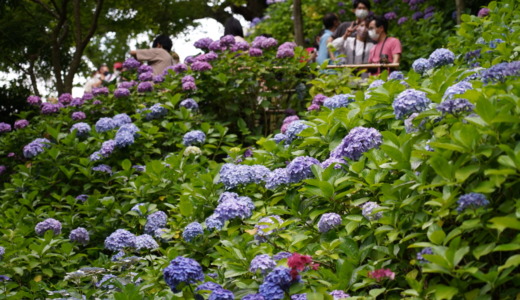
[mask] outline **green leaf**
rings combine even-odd
[[[381,288],[379,289],[373,289],[369,291],[369,294],[373,297],[375,298],[380,295],[386,291],[386,288]]]
[[[504,265],[499,267],[498,270],[501,271],[508,268],[513,267],[520,265],[520,254],[519,254],[509,257]]]
[[[445,299],[449,300],[450,299],[451,299],[456,295],[458,294],[458,289],[454,287],[442,285],[437,285],[434,287],[436,299],[440,300]]]
[[[179,204],[179,208],[182,215],[188,217],[192,215],[193,213],[193,206],[192,202],[187,198],[189,197],[181,196],[181,198]]]
[[[132,162],[131,164],[130,160],[126,159],[121,162],[121,167],[122,165],[123,170],[128,171],[132,166]]]
[[[452,173],[452,167],[450,163],[443,157],[439,155],[430,158],[429,162],[430,164],[437,174],[445,178],[446,179],[451,180],[453,176]]]
[[[495,246],[495,243],[491,243],[487,244],[478,246],[473,250],[473,254],[477,260],[481,257],[488,254],[492,251]]]
[[[470,176],[479,170],[480,166],[475,165],[472,165],[457,169],[455,172],[455,177],[457,180],[457,182],[461,183],[463,182]]]
[[[436,224],[432,224],[429,228],[427,234],[429,240],[433,243],[438,245],[442,244],[446,236],[446,235],[442,229],[441,227]]]
[[[489,220],[490,223],[493,223],[487,226],[491,228],[498,230],[500,232],[501,232],[507,228],[515,229],[516,230],[520,230],[520,222],[516,217],[512,216],[506,216],[502,217],[496,217]]]

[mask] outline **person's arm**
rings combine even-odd
[[[401,55],[400,53],[396,53],[394,54],[393,55],[393,63],[400,63],[400,59]]]
[[[402,51],[402,47],[400,41],[397,39],[394,47],[392,53],[392,58],[393,58],[392,62],[395,63],[400,63],[400,59]]]
[[[130,55],[132,55],[134,57],[136,57],[137,53],[136,55],[136,50],[132,50],[130,51]]]
[[[130,51],[130,54],[134,56],[137,60],[142,61],[151,61],[155,60],[156,54],[156,53],[153,48],[151,49],[139,49]]]

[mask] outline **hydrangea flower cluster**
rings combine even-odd
[[[138,82],[132,81],[123,81],[119,83],[117,87],[120,88],[129,89],[138,84],[136,83]]]
[[[146,114],[146,120],[158,119],[164,117],[168,112],[166,108],[161,104],[160,103],[156,103],[149,108],[150,112]]]
[[[183,239],[187,241],[187,242],[191,242],[192,240],[198,236],[203,234],[203,229],[201,224],[197,222],[192,222],[185,227],[183,233],[182,232]]]
[[[116,128],[117,126],[116,122],[111,118],[103,117],[105,118],[101,118],[96,122],[95,127],[97,132],[100,133],[112,130]]]
[[[451,64],[455,61],[455,56],[453,52],[447,49],[443,48],[439,48],[430,54],[429,59],[430,62],[433,67],[437,67],[445,65]]]
[[[186,75],[188,76],[184,76],[181,81],[182,81],[182,86],[183,90],[196,90],[197,88],[196,86],[194,77],[190,75]]]
[[[15,121],[14,126],[15,129],[22,129],[28,126],[29,125],[29,121],[25,120],[26,119],[23,119]],[[1,133],[1,128],[0,131]]]
[[[250,47],[249,43],[245,42],[238,42],[230,48],[230,51],[235,52],[240,51],[244,51],[249,50]]]
[[[198,110],[199,107],[197,103],[194,99],[188,98],[189,99],[182,100],[179,105],[182,107],[183,107],[187,108],[185,109]]]
[[[378,282],[386,278],[393,280],[395,279],[395,273],[393,272],[389,269],[377,269],[379,270],[369,271],[368,273],[368,277],[371,278],[375,279]]]
[[[80,111],[81,112],[73,112],[71,116],[72,120],[76,121],[85,119],[86,117],[85,113]]]
[[[101,95],[107,95],[109,94],[109,90],[108,87],[97,87],[99,88],[94,88],[92,89],[92,93],[94,96]]]
[[[92,170],[94,171],[106,173],[110,175],[113,173],[112,168],[109,166],[105,164],[100,164],[100,165],[93,167]]]
[[[51,230],[53,231],[55,235],[59,235],[61,233],[62,225],[58,220],[52,218],[48,218],[48,219],[38,223],[35,227],[36,234],[42,236],[44,235],[46,231]]]
[[[393,109],[397,119],[402,119],[406,117],[415,112],[419,113],[427,109],[431,102],[425,94],[427,93],[413,89],[407,89],[399,94],[395,99],[392,104]]]
[[[195,146],[187,146],[183,153],[184,156],[197,155],[203,154],[200,148]]]
[[[31,105],[40,105],[42,102],[40,97],[33,95],[32,95],[27,98],[27,103]]]
[[[12,129],[11,125],[7,123],[3,122],[0,122],[0,133],[10,132]]]
[[[322,94],[318,94],[314,96],[311,104],[307,109],[308,111],[317,110],[322,106],[327,97]]]
[[[321,163],[321,167],[324,169],[328,168],[330,165],[334,165],[334,169],[340,169],[343,167],[340,165],[344,164],[348,164],[347,163],[343,158],[330,157]]]
[[[335,300],[339,300],[343,299],[350,298],[350,295],[341,290],[334,290],[329,293],[334,299]]]
[[[291,295],[291,300],[307,300],[307,295],[305,294],[295,294]]]
[[[88,231],[84,228],[82,227],[78,227],[70,232],[69,237],[70,240],[81,244],[85,245],[89,242],[90,238]]]
[[[73,125],[70,130],[71,134],[75,129],[77,131],[76,134],[77,137],[84,137],[88,136],[91,130],[91,128],[89,124],[82,122],[78,122],[80,123],[73,124]]]
[[[258,255],[251,261],[249,270],[254,273],[258,271],[259,270],[264,274],[270,271],[276,267],[276,263],[269,255],[265,254],[261,254],[259,255]]]
[[[204,276],[202,268],[198,262],[192,259],[179,256],[170,262],[170,264],[165,268],[163,272],[164,278],[167,284],[171,289],[174,293],[177,292],[177,286],[183,282],[187,284],[192,284],[198,281],[204,281]]]
[[[162,211],[158,211],[151,214],[147,217],[147,221],[145,225],[144,230],[146,234],[154,234],[155,231],[160,228],[165,228],[167,223],[167,214]]]
[[[299,120],[295,120],[297,121],[290,122],[285,133],[286,139],[285,137],[285,142],[286,144],[290,144],[293,140],[297,139],[299,134],[305,129],[311,127]]]
[[[265,166],[259,165],[237,165],[228,163],[223,165],[219,173],[220,177],[220,180],[224,185],[226,189],[230,189],[234,188],[239,185],[253,183],[260,183],[265,181],[267,177],[270,172]]]
[[[268,189],[275,189],[279,186],[288,184],[291,182],[286,168],[277,168],[268,174],[266,179],[265,180],[265,187]]]
[[[263,283],[259,286],[259,292],[265,299],[274,300],[279,300],[284,298],[284,294],[289,288],[293,282],[293,279],[288,268],[281,267],[277,267],[266,276]]]
[[[140,235],[135,238],[135,247],[137,251],[144,249],[150,250],[154,250],[159,248],[158,244],[152,236],[147,234],[142,234],[144,235]]]
[[[377,203],[370,201],[361,205],[362,211],[362,215],[366,218],[371,221],[380,219],[382,216],[382,212],[378,212],[374,214],[374,209],[376,209],[380,207]]]
[[[273,138],[274,141],[278,144],[287,139],[287,136],[286,135],[282,133],[277,133],[279,134],[276,134]]]
[[[433,67],[428,59],[422,58],[418,58],[420,59],[415,60],[412,65],[412,69],[417,73],[419,74],[423,74],[429,70]]]
[[[59,95],[58,99],[59,103],[60,103],[65,106],[69,104],[72,100],[72,95],[69,93],[64,93],[60,95]]]
[[[191,69],[194,71],[200,72],[210,70],[212,69],[211,63],[210,65],[208,62],[202,61],[196,61],[191,65]]]
[[[444,114],[449,114],[458,115],[462,113],[470,112],[474,110],[474,105],[471,103],[466,99],[461,98],[457,98],[455,99],[451,99],[443,101],[442,103],[437,106],[437,110],[443,113]]]
[[[75,199],[79,201],[86,202],[84,201],[88,200],[88,195],[84,194],[81,194],[77,196],[76,197]]]
[[[256,231],[255,238],[256,239],[262,241],[276,231],[276,229],[266,230],[267,229],[276,223],[279,226],[284,223],[284,221],[280,216],[276,215],[272,215],[265,217],[261,218],[255,226]]]
[[[292,256],[292,253],[286,252],[282,252],[284,251],[280,252],[279,252],[273,256],[273,259],[276,261],[278,261],[282,259],[287,259]]]
[[[396,13],[392,11],[393,12],[389,12],[384,14],[384,18],[387,20],[393,20],[397,18],[397,14]]]
[[[224,289],[215,289],[210,295],[208,299],[209,300],[235,300],[234,295],[231,291]]]
[[[186,146],[190,146],[196,144],[203,144],[205,141],[206,137],[205,133],[199,130],[194,130],[187,133],[183,136],[183,145]]]
[[[123,68],[128,69],[136,69],[140,67],[141,65],[141,63],[139,61],[132,57],[129,58],[123,62]]]
[[[487,84],[493,82],[501,82],[505,81],[507,77],[512,76],[520,76],[520,61],[515,61],[507,63],[507,62],[497,64],[493,66],[488,69],[482,71],[480,75],[482,81]]]
[[[409,20],[409,18],[407,17],[402,17],[398,19],[397,24],[400,25],[401,25]]]
[[[173,72],[180,73],[184,72],[188,70],[188,66],[186,64],[180,63],[175,65],[174,65],[172,69],[175,71]],[[165,75],[167,74],[162,74]]]
[[[46,102],[41,105],[41,113],[44,114],[51,114],[59,112],[60,109],[64,107],[63,106],[61,103],[52,103]]]
[[[343,107],[347,107],[349,103],[351,103],[355,101],[355,96],[351,94],[340,94],[329,98],[327,98],[322,105],[332,110],[338,108]]]
[[[426,254],[428,255],[432,255],[433,253],[433,252],[432,248],[428,247],[426,247],[416,254],[416,257],[418,261],[424,263],[428,263],[429,261],[422,256]]]
[[[124,98],[130,96],[130,90],[126,88],[117,88],[114,92],[114,97],[117,98]]]
[[[135,248],[136,236],[130,232],[124,229],[118,229],[111,234],[105,239],[104,244],[106,249],[113,251],[119,251],[126,247]]]
[[[218,219],[222,225],[221,227],[216,221],[212,222],[216,225],[214,229],[221,229],[225,221],[237,218],[244,219],[251,217],[253,211],[255,207],[252,201],[249,197],[240,197],[235,193],[224,192],[219,199],[219,203],[216,208],[212,216]],[[208,222],[209,217],[206,221],[206,225],[208,225]]]
[[[153,81],[154,74],[152,74],[154,73],[150,71],[148,72],[140,73],[138,77],[138,80],[142,82],[147,81]]]
[[[5,254],[5,248],[1,246],[0,247],[0,259],[2,259]]]
[[[32,158],[44,151],[44,148],[49,148],[50,146],[50,142],[48,139],[44,138],[37,138],[30,143],[24,146],[23,151],[24,157],[27,158]]]
[[[390,74],[387,79],[390,80],[404,80],[405,78],[404,79],[404,74],[400,71],[394,71],[391,73]]]
[[[296,121],[300,119],[299,118],[297,115],[293,115],[286,117],[283,121],[282,128],[281,126],[281,131],[284,135],[285,134],[287,130],[291,123]]]
[[[372,128],[358,127],[354,127],[349,133],[335,149],[331,152],[330,157],[333,158],[341,158],[346,157],[353,160],[358,160],[363,154],[371,149],[379,147],[382,143],[382,136],[376,129]]]
[[[206,218],[205,222],[206,226],[209,231],[217,230],[221,230],[222,229],[224,225],[224,221],[222,221],[218,215],[214,214],[212,214],[212,215],[207,218]]]
[[[341,225],[342,220],[340,215],[335,213],[326,213],[321,216],[321,217],[318,223],[318,231],[324,233],[329,231],[332,229]]]
[[[312,176],[311,165],[318,165],[321,163],[317,159],[307,156],[301,156],[296,158],[287,165],[287,171],[288,177],[291,183],[299,182]]]
[[[296,44],[295,43],[287,42],[279,46],[277,51],[276,58],[290,58],[294,57],[295,53],[294,54],[294,49],[296,46]]]
[[[475,209],[489,205],[491,203],[487,200],[486,196],[480,193],[469,193],[459,197],[459,200],[457,201],[458,207],[456,211],[461,212],[468,208]]]
[[[103,143],[100,150],[95,152],[90,156],[90,160],[93,161],[97,161],[103,158],[105,158],[109,156],[114,150],[116,146],[116,142],[113,140],[108,140],[104,142]]]
[[[261,49],[257,48],[253,48],[255,47],[249,49],[249,56],[254,57],[259,57],[263,55],[263,51]]]
[[[194,47],[204,50],[204,49],[208,49],[209,45],[214,41],[210,38],[204,38],[200,39],[194,43]]]
[[[194,290],[197,291],[214,291],[220,289],[222,289],[222,286],[214,282],[208,281],[196,286],[198,287]]]
[[[142,93],[149,92],[153,91],[153,83],[149,81],[144,81],[139,83],[137,88],[138,92]]]
[[[443,96],[443,100],[446,100],[453,99],[455,95],[463,94],[467,91],[473,89],[472,83],[464,81],[461,81],[449,87],[446,90]]]
[[[142,74],[152,72],[153,74],[153,68],[151,66],[144,64],[143,64],[139,66],[137,70],[138,74]]]

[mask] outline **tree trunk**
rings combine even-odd
[[[295,41],[297,45],[302,46],[304,45],[303,26],[303,22],[301,4],[301,0],[294,0],[293,5],[294,28],[294,31]]]
[[[33,90],[34,95],[39,96],[41,96],[38,89],[36,76],[34,70],[34,68],[35,60],[33,59],[30,60],[30,65],[28,71],[31,83],[31,86]]]
[[[456,6],[456,20],[457,24],[460,24],[461,22],[461,16],[464,9],[464,0],[455,0]]]

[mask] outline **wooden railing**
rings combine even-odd
[[[358,69],[373,68],[388,68],[395,69],[399,68],[399,63],[391,63],[385,64],[373,63],[371,64],[353,64],[333,65],[329,65],[328,64],[327,69],[348,68]]]

